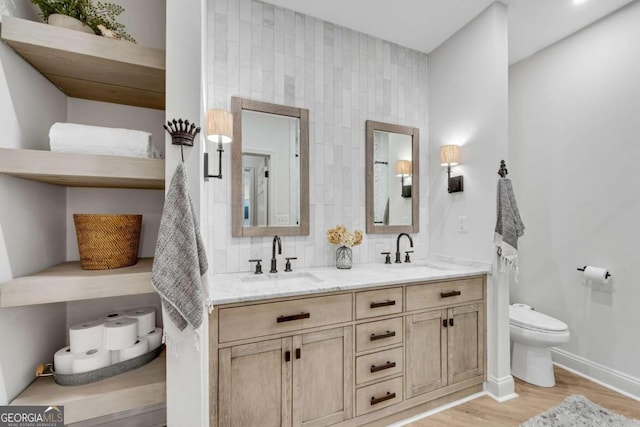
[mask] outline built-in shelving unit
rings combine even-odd
[[[128,157],[51,152],[43,150],[27,150],[0,148],[0,172],[19,177],[47,183],[66,186],[85,187],[127,188],[150,189],[163,189],[165,184],[164,173],[165,160]]]
[[[165,106],[165,51],[13,17],[2,16],[1,38],[21,56],[68,96],[86,99],[163,110]],[[58,386],[52,378],[38,378],[13,401],[11,405],[64,405],[66,425],[88,420],[86,426],[107,420],[112,424],[126,418],[129,425],[149,424],[140,418],[151,413],[163,417],[166,398],[165,352],[161,356],[141,368],[98,382],[81,386]],[[147,189],[165,189],[165,160],[125,157],[64,153],[46,151],[0,148],[0,173],[51,184],[73,187],[93,187]],[[39,273],[21,277],[0,285],[0,308],[14,307],[152,293],[151,274],[153,258],[143,258],[134,266],[110,270],[81,270],[79,262],[69,262],[54,266]]]
[[[149,363],[132,371],[97,382],[79,386],[59,386],[52,377],[42,377],[37,379],[16,398],[12,401],[10,405],[63,405],[65,413],[65,424],[75,423],[86,420],[161,404],[166,401],[166,377],[165,372],[166,358],[164,350],[160,356]]]
[[[161,49],[149,48],[125,41],[112,39],[23,19],[3,15],[1,37],[7,43],[20,55],[37,69],[49,80],[67,95],[73,97],[158,109],[165,109],[165,51]]]
[[[0,308],[32,305],[110,297],[142,294],[154,292],[151,282],[151,273],[153,258],[142,258],[133,266],[109,270],[82,270],[79,261],[62,263],[36,274],[17,278],[4,284],[0,285]]]

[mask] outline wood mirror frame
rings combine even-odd
[[[309,235],[309,110],[305,109],[257,101],[236,97],[231,97],[231,110],[233,117],[233,139],[231,153],[232,233],[232,237],[261,237],[278,235],[282,236]],[[300,154],[300,221],[298,226],[261,226],[243,227],[242,213],[243,204],[242,195],[242,172],[243,168],[242,133],[242,110],[247,110],[284,116],[299,118]]]
[[[366,179],[366,232],[369,234],[414,233],[419,232],[419,196],[420,192],[419,185],[419,129],[411,127],[368,120],[367,119],[366,124],[365,165]],[[411,149],[412,157],[412,187],[411,191],[412,203],[411,207],[412,215],[412,225],[376,225],[374,221],[374,131],[380,131],[408,135],[412,137],[412,145]]]

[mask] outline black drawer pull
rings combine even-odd
[[[370,341],[374,341],[386,338],[393,337],[396,335],[395,331],[386,331],[386,333],[379,334],[377,335],[372,333],[370,336]]]
[[[290,362],[291,358],[291,354],[290,351],[286,351],[285,354],[285,360],[286,362]]]
[[[301,313],[299,314],[287,316],[279,316],[277,319],[277,323],[279,323],[297,320],[306,319],[310,318],[310,313]]]
[[[370,308],[377,308],[396,305],[396,301],[394,300],[388,300],[384,302],[371,302],[370,304]]]
[[[444,293],[445,292],[440,293],[441,298],[446,298],[450,297],[459,296],[461,295],[461,291],[450,291],[452,292],[448,292]]]
[[[387,361],[387,364],[378,366],[372,365],[369,372],[373,373],[377,372],[396,367],[396,363]]]
[[[396,397],[396,393],[394,392],[395,393],[386,392],[388,393],[384,396],[378,398],[374,397],[371,397],[371,404],[372,406],[385,401],[388,400],[393,399]]]

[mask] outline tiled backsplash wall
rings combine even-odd
[[[310,109],[310,236],[283,237],[283,256],[298,256],[293,267],[335,265],[335,246],[326,241],[326,229],[342,223],[350,229],[365,229],[365,120],[375,120],[420,128],[420,232],[413,236],[415,258],[423,258],[428,254],[427,181],[427,55],[308,16],[255,0],[215,0],[209,2],[207,53],[208,108],[230,108],[230,97],[235,96]],[[229,154],[228,150],[223,157],[223,168],[227,173],[223,181],[213,180],[206,184],[207,217],[203,222],[207,228],[210,243],[209,252],[214,273],[250,271],[249,258],[262,258],[267,266],[271,255],[271,238],[231,238]],[[396,235],[365,235],[363,244],[354,248],[354,263],[382,262],[381,251],[395,251]]]

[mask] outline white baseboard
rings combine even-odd
[[[489,396],[500,403],[510,400],[519,396],[515,392],[515,383],[512,376],[510,375],[501,378],[497,378],[493,376],[489,376],[486,387]]]
[[[635,400],[640,401],[640,379],[628,375],[610,368],[588,360],[581,357],[557,348],[551,348],[552,361],[557,365],[594,382],[622,394]]]

